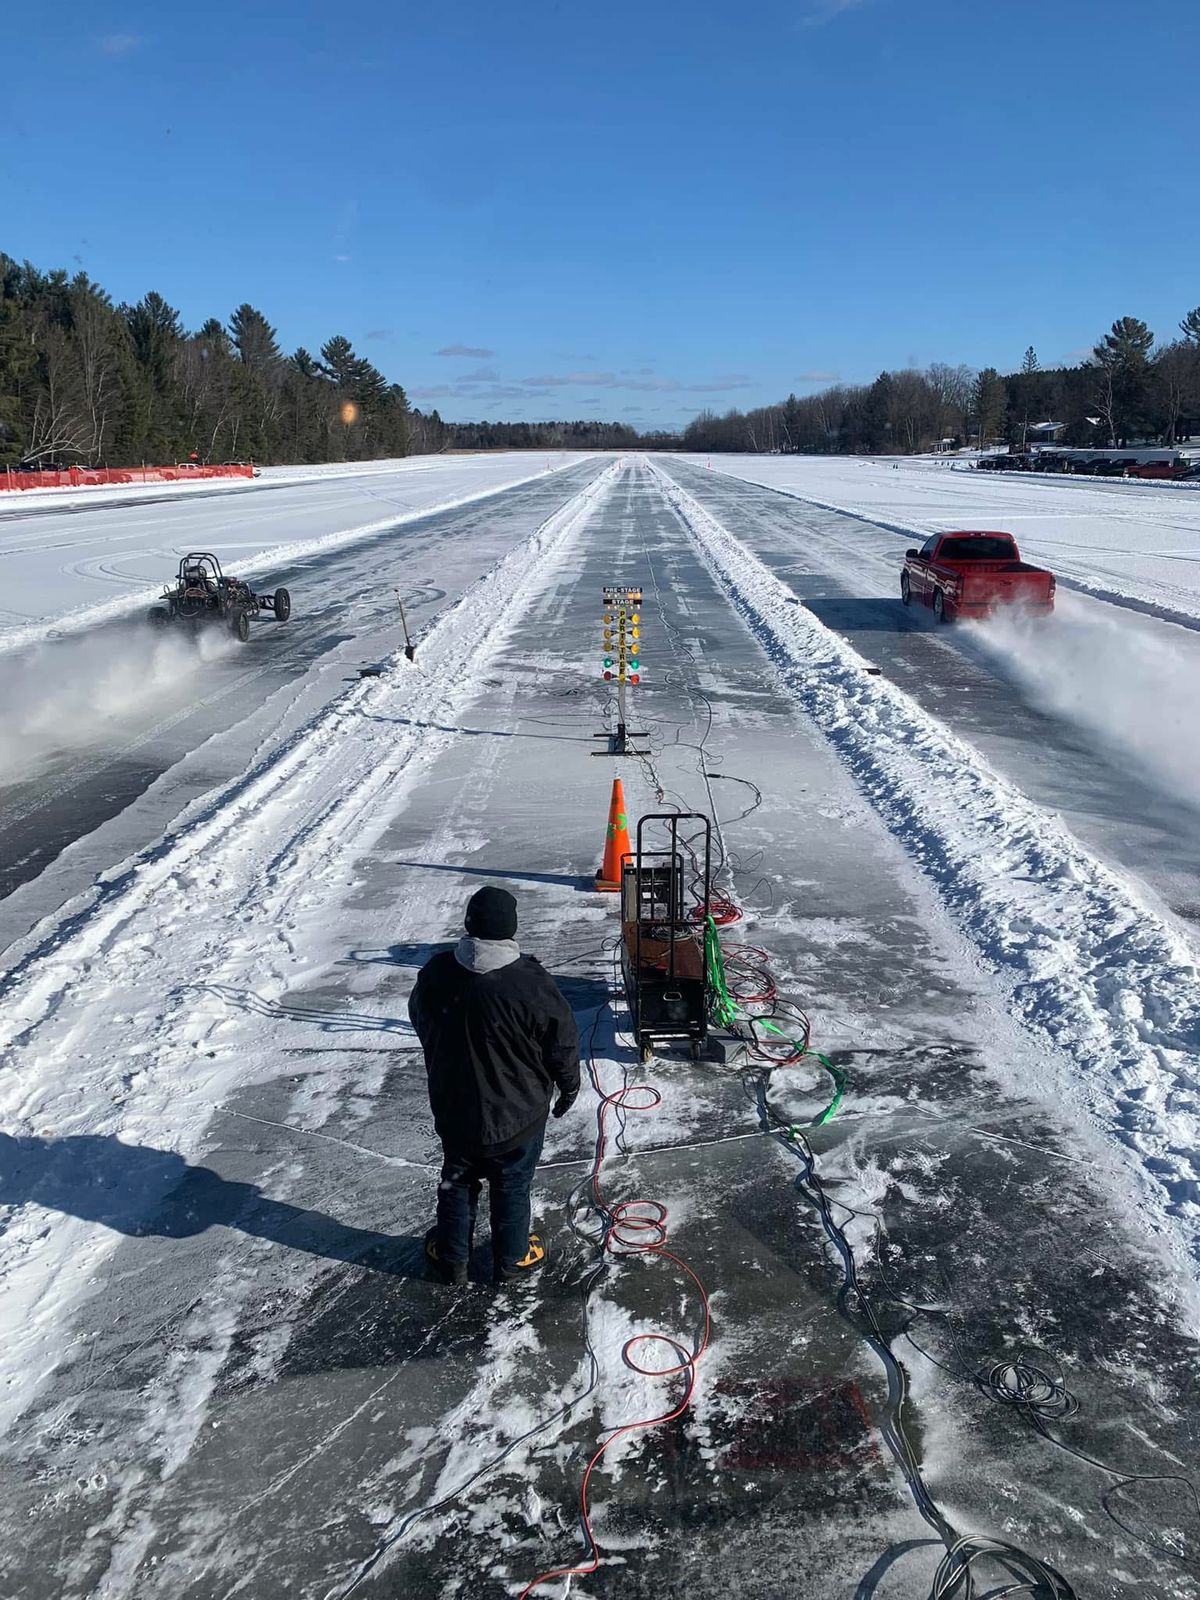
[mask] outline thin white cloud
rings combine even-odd
[[[816,370],[799,373],[796,379],[798,383],[808,384],[815,383],[832,383],[838,381],[839,375],[836,371]]]
[[[500,374],[492,367],[481,367],[473,371],[462,373],[458,378],[458,383],[498,383]]]
[[[488,348],[468,346],[460,343],[453,343],[434,352],[438,357],[463,357],[482,360],[487,360],[494,356],[495,352]]]
[[[465,381],[409,388],[407,392],[412,399],[423,400],[455,398],[487,403],[510,399],[525,399],[534,394],[543,395],[549,392],[544,390],[530,390],[522,386],[495,384],[488,388],[480,388],[478,381]]]
[[[819,26],[832,21],[841,15],[866,3],[866,0],[816,0],[810,10],[800,19],[803,26]]]
[[[139,48],[142,42],[142,35],[126,32],[117,32],[102,37],[100,41],[100,49],[103,54],[113,57],[127,56]]]
[[[649,376],[631,379],[609,372],[594,372],[582,371],[558,374],[545,374],[523,380],[524,385],[551,388],[574,386],[595,387],[613,387],[636,392],[668,393],[685,392],[719,392],[748,386],[752,381],[749,375],[738,373],[722,374],[708,382],[685,384],[675,378],[660,376]]]
[[[549,388],[571,386],[610,386],[618,381],[614,373],[581,371],[555,375],[540,375],[522,380],[523,386]]]

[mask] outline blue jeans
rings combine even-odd
[[[528,1253],[531,1216],[530,1192],[534,1173],[541,1153],[545,1133],[544,1125],[522,1144],[501,1154],[457,1151],[443,1144],[443,1162],[437,1197],[436,1245],[439,1258],[448,1263],[463,1263],[469,1259],[471,1239],[475,1223],[479,1196],[484,1182],[488,1183],[493,1255],[497,1267],[511,1268]]]

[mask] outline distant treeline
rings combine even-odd
[[[1152,331],[1135,317],[1120,318],[1081,365],[1043,371],[1031,347],[1017,373],[935,364],[924,370],[885,371],[870,385],[836,385],[815,394],[746,412],[700,413],[680,434],[639,432],[618,422],[452,423],[409,406],[406,393],[335,333],[315,356],[303,348],[285,356],[264,313],[245,303],[224,322],[210,318],[195,333],[185,330],[179,312],[154,291],[132,305],[116,303],[84,273],[45,272],[0,253],[0,466],[31,462],[120,466],[181,460],[297,462],[375,459],[455,449],[672,449],[806,453],[918,452],[942,442],[1026,442],[1039,421],[1065,424],[1056,441],[1072,445],[1123,444],[1142,437],[1170,444],[1200,427],[1200,307],[1182,318],[1179,338],[1155,347]]]
[[[121,466],[182,460],[296,462],[376,459],[452,449],[533,448],[621,448],[639,444],[637,432],[623,425],[591,422],[453,424],[410,407],[402,385],[390,382],[341,335],[332,336],[315,356],[303,348],[285,356],[264,313],[245,303],[224,323],[212,318],[195,332],[185,330],[180,313],[155,291],[133,304],[117,304],[84,273],[44,272],[0,253],[0,467],[28,462]]]
[[[681,443],[688,450],[802,453],[916,453],[948,441],[951,445],[1008,443],[1016,448],[1046,437],[1035,425],[1048,422],[1063,424],[1053,441],[1076,446],[1121,446],[1142,439],[1169,445],[1200,430],[1200,306],[1181,319],[1178,337],[1157,347],[1146,323],[1128,316],[1117,320],[1094,348],[1091,358],[1077,366],[1043,370],[1032,347],[1027,350],[1020,370],[1010,373],[936,363],[924,370],[883,371],[870,385],[835,385],[819,393],[750,411],[703,412],[685,427]]]

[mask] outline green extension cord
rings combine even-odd
[[[716,923],[710,913],[705,919],[705,964],[710,995],[709,1008],[710,1019],[721,1027],[734,1031],[743,1019],[742,1013],[729,992]],[[819,1115],[803,1126],[817,1127],[829,1122],[839,1109],[847,1084],[846,1075],[819,1052],[810,1050],[807,1045],[793,1039],[767,1018],[748,1018],[744,1020],[777,1036],[784,1042],[791,1045],[799,1057],[810,1056],[828,1073],[834,1085],[833,1097]]]

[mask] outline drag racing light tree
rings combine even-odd
[[[626,685],[639,685],[641,680],[640,655],[642,591],[640,587],[607,585],[603,591],[602,634],[603,656],[603,680],[608,683],[616,682],[618,703],[617,727],[611,754],[626,754],[629,748],[626,706]]]

